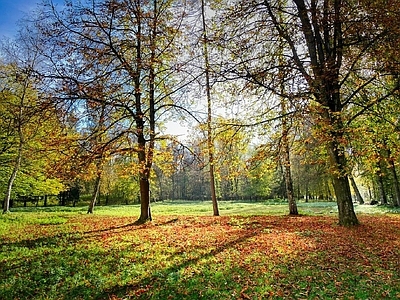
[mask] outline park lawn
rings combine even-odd
[[[358,214],[361,225],[354,228],[344,228],[337,225],[337,218],[329,205],[314,205],[318,215],[311,214],[313,205],[307,204],[304,209],[310,213],[297,217],[289,217],[277,209],[278,205],[264,205],[264,210],[270,209],[274,212],[261,215],[250,214],[252,203],[221,203],[222,211],[234,213],[217,218],[204,215],[205,204],[193,203],[192,210],[184,203],[166,203],[153,206],[154,221],[140,226],[134,225],[138,212],[137,207],[130,208],[124,207],[98,208],[96,215],[86,215],[82,209],[41,209],[21,210],[0,217],[0,299],[353,299],[400,299],[400,214]],[[252,210],[262,209],[263,204],[255,203]],[[130,216],[125,213],[131,209]]]

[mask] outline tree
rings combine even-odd
[[[284,45],[281,36],[278,42],[281,45],[278,45],[278,56],[279,70],[278,75],[280,82],[281,88],[280,92],[281,120],[281,125],[282,129],[281,136],[280,155],[282,162],[284,170],[285,183],[286,191],[286,195],[288,200],[289,208],[289,215],[298,215],[297,205],[295,201],[291,168],[290,152],[289,137],[289,128],[287,112],[287,107],[286,101],[290,103],[290,101],[285,100],[283,95],[287,94],[286,89],[284,69],[283,69],[285,64],[284,57]],[[283,23],[284,21],[282,14],[278,15],[279,23]],[[282,6],[281,2],[277,4]]]
[[[104,162],[106,158],[108,145],[107,147],[103,147],[104,139],[103,134],[104,136],[105,122],[106,106],[103,100],[100,106],[98,109],[98,113],[92,116],[96,128],[93,130],[94,132],[91,139],[94,143],[94,146],[99,149],[94,149],[95,157],[94,161],[95,167],[95,183],[93,193],[88,209],[87,213],[93,213],[94,207],[99,198],[100,192],[101,181],[103,170]],[[95,101],[94,105],[97,106]]]
[[[349,179],[352,187],[354,191],[356,196],[356,200],[357,200],[359,204],[364,204],[364,201],[358,188],[354,178],[353,176],[349,175]]]
[[[3,204],[3,214],[9,211],[12,194],[24,196],[56,194],[64,187],[58,180],[47,173],[48,167],[52,159],[56,159],[56,155],[48,145],[53,143],[62,132],[55,112],[45,102],[41,102],[42,96],[37,88],[38,82],[33,73],[32,67],[35,63],[35,59],[30,59],[25,57],[26,61],[16,59],[0,67],[0,99],[0,110],[2,118],[0,130],[4,144],[0,153],[1,168],[8,177]],[[22,50],[11,44],[8,49],[4,48],[4,52],[16,54]],[[8,59],[12,60],[15,56],[10,54]],[[12,193],[16,185],[16,192]]]
[[[230,78],[242,78],[269,91],[279,95],[279,72],[282,67],[278,62],[278,52],[274,46],[275,40],[282,39],[286,44],[284,53],[287,63],[283,68],[288,70],[286,80],[294,80],[295,88],[291,90],[288,99],[306,99],[317,104],[317,113],[315,117],[319,122],[321,140],[326,146],[339,214],[339,225],[349,226],[359,224],[352,203],[345,152],[346,142],[346,131],[345,114],[350,106],[357,104],[357,97],[362,90],[377,83],[378,77],[388,70],[391,58],[384,57],[384,53],[377,51],[380,47],[380,43],[386,43],[389,35],[386,23],[384,27],[374,27],[378,23],[374,17],[369,15],[370,9],[365,3],[336,0],[313,0],[309,2],[302,0],[293,0],[284,5],[279,1],[246,2],[240,1],[234,5],[240,8],[228,13],[229,20],[239,20],[230,35],[225,32],[222,37],[233,61],[226,68],[226,74],[234,74]],[[356,118],[368,108],[388,98],[384,96],[376,100],[372,100],[363,105],[359,113],[351,117]],[[359,84],[355,90],[350,91],[351,78],[358,78]],[[392,95],[398,88],[398,83],[386,92]],[[379,62],[372,57],[378,53],[383,59]],[[393,17],[386,22],[396,22]],[[245,49],[252,49],[251,53]]]
[[[289,207],[289,215],[298,215],[297,205],[294,194],[293,183],[291,171],[290,149],[289,142],[289,128],[286,116],[286,112],[285,101],[281,100],[282,113],[283,117],[281,127],[282,125],[282,137],[280,150],[281,154],[281,158],[284,169],[285,184],[286,188],[286,193],[288,201]]]
[[[204,67],[206,83],[205,87],[206,91],[207,105],[207,145],[209,164],[210,186],[211,195],[213,206],[213,212],[214,216],[219,216],[218,204],[217,201],[215,183],[215,177],[214,170],[215,172],[214,151],[213,139],[212,122],[212,106],[211,93],[210,72],[210,68],[208,48],[208,36],[207,31],[205,11],[206,7],[205,4],[205,0],[201,0],[202,31],[202,41],[203,47]]]
[[[13,75],[17,82],[15,87],[11,87],[9,82],[3,90],[2,93],[2,102],[8,103],[8,111],[10,118],[10,124],[15,130],[13,135],[15,138],[15,152],[11,161],[11,172],[7,184],[6,193],[3,204],[3,213],[9,212],[12,188],[18,172],[20,170],[23,153],[26,147],[25,132],[25,128],[30,120],[30,115],[27,111],[26,107],[29,107],[27,102],[29,101],[29,93],[28,88],[29,82],[26,77],[19,73],[16,73],[14,68],[13,73],[7,76]],[[15,82],[11,82],[12,85]]]
[[[116,116],[107,128],[110,141],[114,141],[119,146],[113,151],[120,154],[134,152],[137,156],[137,169],[140,188],[141,210],[138,222],[144,222],[150,219],[150,185],[149,181],[154,157],[154,149],[157,138],[157,123],[165,112],[173,106],[172,95],[186,85],[187,81],[177,82],[172,76],[178,72],[177,60],[182,58],[177,55],[178,44],[184,10],[179,1],[140,1],[111,0],[88,3],[88,5],[68,2],[64,10],[58,11],[51,2],[43,7],[43,13],[36,25],[42,37],[41,48],[47,64],[42,70],[43,75],[58,83],[54,98],[64,104],[71,103],[71,107],[78,111],[82,101],[96,101],[108,107]],[[100,97],[91,97],[96,91],[102,93]]]

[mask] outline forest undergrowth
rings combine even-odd
[[[336,217],[327,214],[292,217],[284,215],[232,215],[219,217],[167,214],[156,216],[154,221],[138,226],[134,225],[135,217],[104,215],[90,215],[59,211],[43,212],[16,212],[0,217],[0,282],[0,299],[400,299],[400,214],[359,214],[361,225],[352,228],[338,227]]]

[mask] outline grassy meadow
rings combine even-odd
[[[221,217],[212,217],[212,202],[190,202],[166,201],[152,204],[153,221],[140,226],[134,225],[139,213],[138,205],[97,207],[94,215],[86,215],[86,207],[19,208],[8,214],[0,216],[0,299],[363,299],[400,299],[400,211],[384,207],[361,205],[356,208],[361,225],[354,228],[344,228],[337,225],[337,211],[335,203],[299,203],[300,217],[288,217],[286,204],[279,202],[220,202]]]

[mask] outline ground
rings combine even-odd
[[[344,228],[337,225],[336,215],[332,215],[326,205],[316,205],[312,215],[304,215],[297,217],[290,217],[278,212],[278,206],[243,203],[224,204],[221,212],[233,211],[237,213],[220,217],[204,216],[205,204],[197,203],[198,207],[190,211],[192,215],[182,214],[189,209],[179,204],[168,203],[154,208],[154,221],[138,226],[133,225],[137,217],[127,216],[133,212],[125,207],[100,208],[97,215],[87,215],[79,211],[22,211],[3,216],[0,220],[0,299],[228,299],[400,299],[400,238],[400,215],[388,213],[380,214],[358,214],[361,224],[353,228]],[[247,213],[250,207],[273,211],[273,215],[251,215]],[[305,206],[311,211],[313,206]]]

